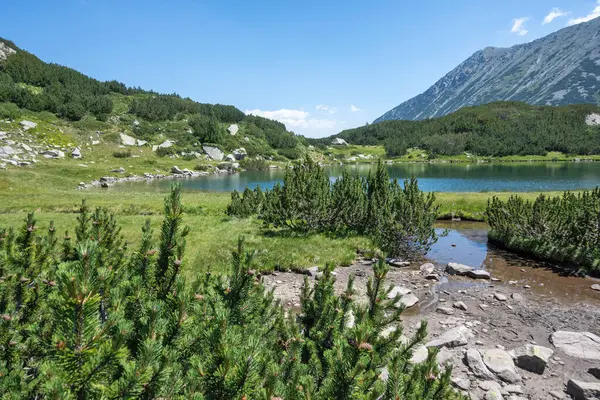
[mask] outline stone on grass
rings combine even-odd
[[[426,345],[426,347],[434,347],[439,348],[446,347],[450,348],[467,345],[469,340],[473,335],[472,331],[464,325],[460,325],[447,331],[437,338],[429,341]]]
[[[174,174],[179,175],[183,175],[184,173],[179,167],[175,166],[174,165],[171,169],[171,172]]]
[[[81,158],[82,156],[80,148],[76,148],[72,151],[71,156],[74,158]]]
[[[225,155],[223,151],[217,147],[215,146],[203,145],[202,147],[204,152],[208,155],[208,157],[212,159],[212,160],[219,161],[223,160],[224,155]]]
[[[348,144],[344,139],[340,138],[336,138],[332,141],[332,145],[342,145],[347,146]]]
[[[520,377],[515,370],[515,365],[511,356],[508,352],[498,349],[488,349],[481,352],[483,360],[488,369],[494,373],[497,377],[506,382],[513,383],[520,381]]]
[[[37,127],[37,123],[31,121],[25,120],[24,120],[20,122],[20,124],[24,130],[26,130],[33,129]]]
[[[451,275],[464,275],[471,271],[473,271],[473,267],[457,263],[451,262],[447,264],[446,271],[446,272]]]
[[[511,353],[516,364],[519,368],[539,374],[543,374],[548,362],[554,353],[553,349],[541,346],[529,344],[525,344],[524,346],[514,349]]]
[[[600,383],[593,383],[570,379],[567,384],[567,393],[572,396],[574,400],[596,400],[600,399]]]
[[[583,359],[600,361],[600,337],[589,332],[580,332],[558,331],[550,335],[550,340],[554,346],[560,349],[570,356]]]
[[[235,136],[237,133],[239,129],[238,125],[236,124],[231,124],[228,128],[230,135]]]
[[[135,146],[137,143],[136,139],[124,133],[120,133],[120,139],[122,144],[126,146]]]

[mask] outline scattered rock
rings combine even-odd
[[[20,122],[20,124],[25,131],[36,128],[38,124],[34,122],[26,120],[24,120]]]
[[[402,296],[410,294],[413,290],[400,286],[394,286],[391,291],[387,294],[387,298],[389,299],[393,299],[397,296]]]
[[[119,167],[119,168],[111,170],[110,172],[115,173],[125,173],[125,171],[124,167]]]
[[[458,325],[460,326],[451,329],[447,331],[443,334],[437,338],[430,341],[426,344],[426,347],[435,347],[437,348],[446,347],[450,348],[467,345],[469,340],[473,335],[472,331],[464,325]]]
[[[588,373],[595,377],[596,378],[600,380],[600,368],[597,368],[593,367],[588,369]]]
[[[454,313],[453,309],[449,307],[446,307],[440,306],[436,308],[436,312],[447,315],[453,315]]]
[[[229,154],[225,156],[225,160],[229,162],[235,162],[236,160],[236,159],[233,154]]]
[[[572,396],[574,400],[596,400],[600,399],[600,383],[592,383],[576,380],[570,379],[567,384],[567,393]]]
[[[466,391],[470,389],[471,385],[471,381],[469,379],[465,378],[458,377],[456,378],[452,378],[451,382],[454,386],[458,388]]]
[[[549,392],[550,395],[551,396],[556,399],[564,399],[564,393],[557,391],[553,391]]]
[[[414,351],[410,360],[411,363],[416,364],[424,362],[427,359],[428,355],[428,350],[426,346],[421,345],[417,347],[416,347]]]
[[[233,156],[234,156],[236,160],[243,160],[247,155],[245,148],[238,148],[233,151]]]
[[[468,308],[467,307],[465,303],[461,301],[459,301],[454,303],[453,302],[453,307],[460,310],[467,311]]]
[[[600,291],[600,284],[595,284],[591,286],[591,289],[596,291]]]
[[[422,274],[427,276],[428,275],[433,274],[435,267],[432,263],[426,263],[420,266],[420,270]]]
[[[600,115],[598,114],[593,113],[587,116],[585,121],[588,126],[593,126],[600,125]]]
[[[479,382],[479,388],[484,391],[499,390],[501,389],[501,385],[497,382],[493,380],[485,380],[487,381],[483,381]]]
[[[158,145],[152,146],[152,151],[156,151],[159,148],[168,148],[172,147],[175,143],[175,141],[169,140],[167,139],[162,143]]]
[[[550,335],[550,340],[554,346],[560,349],[570,356],[583,359],[594,360],[600,360],[600,337],[597,336],[589,332],[580,332],[558,331]]]
[[[28,152],[32,152],[33,150],[30,146],[24,143],[21,143],[20,145],[23,149],[24,150]]]
[[[507,392],[510,394],[524,394],[524,392],[521,386],[517,385],[508,385],[503,388],[505,392]]]
[[[436,274],[429,274],[425,276],[425,279],[428,280],[437,280],[435,281],[439,280],[439,276]]]
[[[487,271],[479,269],[480,270],[476,270],[468,271],[465,275],[473,279],[490,279],[490,273]]]
[[[400,268],[410,266],[410,262],[404,261],[400,259],[390,258],[391,259],[386,259],[387,264],[388,264],[391,266]]]
[[[451,275],[465,275],[469,272],[473,271],[473,267],[461,264],[451,262],[447,264],[446,271],[446,272]]]
[[[521,294],[517,293],[513,293],[511,296],[513,300],[520,301],[524,300],[523,299],[523,296]]]
[[[496,374],[497,377],[506,382],[513,383],[520,381],[520,376],[517,374],[513,360],[510,354],[504,350],[496,349],[488,349],[481,352],[483,360],[489,370]]]
[[[402,305],[407,308],[413,307],[415,305],[419,302],[419,299],[413,294],[408,294],[403,296],[402,296],[400,300],[398,305]]]
[[[235,136],[239,130],[239,128],[237,124],[233,124],[228,127],[228,132],[229,130],[230,135]]]
[[[54,150],[50,149],[52,150],[47,150],[42,152],[41,154],[46,158],[64,158],[65,156],[64,152],[63,152],[59,150]]]
[[[71,156],[74,158],[81,158],[82,156],[80,148],[77,147],[72,151]]]
[[[503,397],[500,390],[499,389],[495,389],[487,392],[486,392],[484,400],[503,400]]]
[[[319,272],[319,268],[318,266],[314,266],[312,267],[311,267],[306,270],[308,275],[312,277],[316,277]]]
[[[475,376],[479,378],[486,379],[494,379],[493,373],[488,369],[483,361],[481,354],[477,349],[469,348],[465,354],[465,359],[467,364]]]
[[[10,146],[3,146],[1,147],[0,148],[0,156],[9,156],[15,153],[15,150]]]
[[[554,353],[553,349],[541,346],[529,344],[526,344],[510,352],[516,364],[519,368],[542,375],[548,362]]]
[[[347,146],[348,144],[344,139],[340,138],[336,138],[332,141],[332,145],[342,145]]]
[[[499,301],[507,301],[507,296],[501,293],[496,292],[495,294],[494,292],[494,298]]]
[[[173,166],[171,169],[171,171],[173,174],[182,175],[184,174],[183,170],[182,170],[176,166]]]
[[[136,139],[124,133],[120,133],[120,139],[122,144],[126,146],[135,146],[137,143]]]
[[[204,152],[208,155],[208,157],[212,159],[212,160],[219,161],[223,160],[224,154],[222,150],[215,146],[211,146],[203,145],[202,147]]]

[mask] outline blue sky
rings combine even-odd
[[[506,0],[500,1],[464,0],[430,0],[426,2],[409,0],[306,0],[302,1],[268,0],[260,1],[202,0],[4,0],[0,35],[47,61],[66,65],[101,80],[117,79],[129,85],[169,93],[175,92],[202,102],[232,104],[241,109],[281,120],[293,131],[307,136],[320,137],[369,122],[400,103],[422,92],[475,51],[488,46],[509,46],[538,38],[571,24],[600,15],[600,0]]]

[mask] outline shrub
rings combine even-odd
[[[114,151],[113,153],[113,157],[118,158],[130,158],[131,156],[131,150],[125,150],[121,151]]]
[[[440,372],[434,348],[422,364],[411,364],[412,351],[425,340],[427,324],[423,322],[413,337],[402,341],[401,315],[404,307],[396,307],[400,296],[390,299],[391,285],[386,289],[385,281],[389,268],[381,258],[373,267],[373,275],[367,283],[367,303],[357,302],[351,277],[343,294],[335,295],[333,265],[326,265],[319,280],[312,286],[306,278],[301,293],[301,311],[296,319],[287,318],[271,292],[266,290],[254,268],[254,253],[246,250],[242,237],[232,255],[231,269],[225,274],[202,274],[192,281],[184,279],[186,267],[185,250],[189,229],[184,227],[180,185],[175,185],[165,200],[164,215],[158,238],[154,233],[149,219],[142,228],[138,247],[133,252],[126,247],[114,217],[101,208],[93,212],[83,202],[77,220],[75,235],[59,238],[52,222],[44,235],[37,229],[34,215],[30,213],[19,231],[1,231],[0,256],[3,280],[0,289],[0,392],[7,398],[149,399],[166,398],[216,399],[359,399],[461,399],[451,387],[449,366]],[[386,381],[379,378],[384,367],[389,374]],[[388,336],[381,333],[388,328],[394,328]]]
[[[281,148],[277,150],[278,154],[291,160],[296,160],[302,157],[303,153],[304,153],[301,148],[296,147],[292,147],[294,148]]]
[[[255,158],[247,157],[240,161],[240,165],[242,169],[253,171],[269,170],[269,165],[264,159],[260,158]]]
[[[1,104],[0,105],[0,118],[6,119],[10,119],[14,120],[19,118],[21,114],[19,107],[16,104],[12,103],[3,103]]]

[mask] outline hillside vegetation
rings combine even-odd
[[[1,39],[4,48],[12,49],[0,63],[0,119],[15,120],[32,113],[50,113],[85,134],[91,131],[109,132],[124,132],[136,138],[158,145],[168,138],[174,140],[176,144],[169,150],[163,150],[161,155],[166,155],[196,151],[203,144],[215,144],[226,152],[243,147],[249,156],[260,156],[282,161],[297,158],[306,151],[302,138],[287,130],[283,124],[257,116],[246,116],[243,112],[231,105],[210,104],[200,103],[176,94],[162,94],[137,88],[132,88],[116,81],[100,82],[70,68],[44,62],[31,53],[20,49],[9,41]],[[237,125],[238,130],[234,135],[226,130],[232,124]],[[51,118],[42,114],[36,122],[45,122]]]
[[[452,114],[443,117],[421,121],[388,121],[343,131],[335,136],[357,145],[385,145],[387,156],[402,156],[411,148],[425,149],[431,158],[469,153],[482,156],[545,155],[550,152],[558,152],[580,155],[600,154],[600,125],[589,117],[595,114],[600,114],[600,107],[592,105],[573,105],[557,107],[545,106],[532,106],[518,102],[497,102],[484,105],[464,108]],[[315,145],[330,143],[331,138],[312,141]]]

